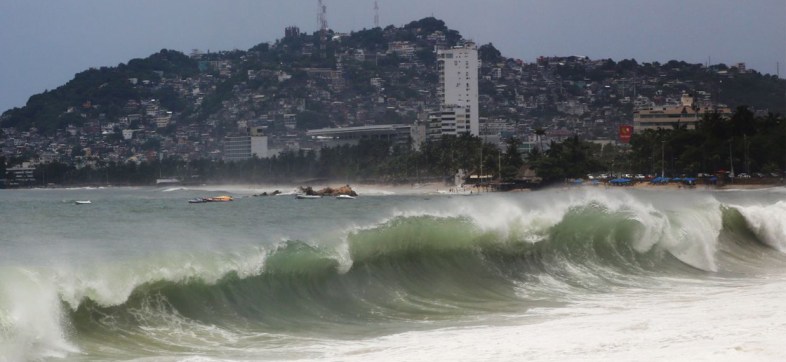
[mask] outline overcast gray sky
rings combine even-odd
[[[635,59],[640,62],[682,60],[694,63],[727,63],[746,62],[748,67],[764,73],[775,74],[778,61],[782,78],[786,72],[786,0],[436,0],[378,0],[381,27],[391,24],[398,26],[432,15],[445,21],[449,27],[481,44],[492,42],[504,55],[530,62],[542,55],[585,55],[591,58]],[[285,26],[294,25],[309,33],[317,29],[317,0],[1,0],[0,8],[0,111],[23,105],[31,95],[62,85],[79,72],[93,66],[114,66],[134,58],[145,57],[163,48],[188,52],[194,48],[213,51],[239,49],[245,50],[261,42],[270,42],[282,37]],[[325,0],[329,27],[337,31],[346,32],[373,27],[373,0]]]

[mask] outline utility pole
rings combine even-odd
[[[502,180],[501,175],[501,150],[498,150],[498,177],[501,183]]]
[[[661,178],[665,177],[665,141],[661,141],[662,146],[662,150],[661,169]]]
[[[749,163],[748,154],[748,150],[747,135],[743,135],[744,137],[744,151],[745,169],[747,174],[750,175]]]
[[[733,155],[732,151],[733,137],[729,142],[729,151],[730,157],[729,155],[730,165],[730,177],[733,179],[735,177],[733,161]]]
[[[481,141],[480,144],[480,175],[478,175],[478,180],[480,183],[481,188],[483,185],[483,141]],[[478,187],[478,192],[480,192],[480,187]]]

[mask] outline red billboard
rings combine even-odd
[[[633,126],[629,125],[621,125],[619,128],[619,138],[621,142],[625,143],[629,143],[633,132]]]

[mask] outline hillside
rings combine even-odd
[[[221,139],[251,125],[264,127],[272,145],[280,148],[309,147],[303,136],[306,129],[372,124],[411,123],[438,106],[435,47],[450,47],[466,40],[457,31],[449,29],[442,20],[426,18],[401,26],[367,29],[349,33],[302,33],[296,28],[287,28],[284,37],[272,43],[261,43],[248,50],[185,54],[166,49],[143,59],[134,59],[123,65],[85,70],[61,87],[32,96],[24,107],[9,110],[0,115],[0,125],[4,130],[3,154],[8,158],[26,158],[48,153],[53,159],[70,164],[87,149],[92,157],[119,162],[146,153],[186,159],[208,158],[221,148]],[[505,57],[491,44],[480,45],[480,113],[487,121],[481,131],[525,138],[537,129],[567,131],[589,139],[614,139],[619,124],[630,123],[634,106],[669,104],[685,92],[696,94],[700,101],[725,104],[733,108],[744,104],[761,113],[786,113],[786,81],[759,72],[719,64],[708,66],[679,61],[640,63],[634,60],[591,59],[579,57],[543,57],[531,62]],[[123,139],[123,130],[133,131],[134,139]]]

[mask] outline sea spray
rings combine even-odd
[[[36,272],[17,268],[3,268],[0,272],[0,361],[14,361],[37,360],[50,357],[63,357],[70,353],[78,352],[77,348],[67,340],[68,327],[53,280]]]
[[[767,205],[734,206],[745,218],[752,231],[755,233],[758,238],[768,245],[782,252],[786,252],[786,201],[779,201],[773,204]]]

